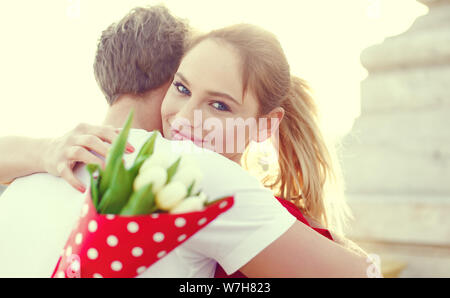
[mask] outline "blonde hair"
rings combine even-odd
[[[350,213],[344,197],[342,176],[339,170],[339,163],[332,147],[326,140],[320,129],[318,111],[312,95],[312,91],[307,82],[297,77],[291,76],[291,84],[288,93],[279,105],[285,110],[284,120],[280,123],[279,144],[279,171],[274,183],[269,184],[272,188],[278,185],[278,195],[294,202],[304,213],[320,226],[326,227],[336,233],[343,234],[343,230]]]
[[[286,111],[279,130],[279,147],[278,171],[271,183],[267,184],[270,179],[269,174],[263,181],[266,186],[271,188],[276,195],[294,203],[301,209],[304,215],[319,225],[343,236],[343,226],[350,214],[343,195],[343,186],[339,170],[339,165],[332,151],[330,151],[319,127],[317,109],[311,93],[311,89],[305,81],[297,77],[291,75],[289,65],[279,42],[273,34],[256,26],[248,24],[239,24],[212,31],[204,35],[197,36],[190,44],[189,49],[206,39],[213,39],[219,42],[223,41],[237,50],[242,62],[242,74],[244,86],[244,93],[251,90],[259,101],[259,116],[263,116],[276,107],[281,107]],[[335,186],[331,195],[326,195],[327,189],[327,184],[332,182]]]

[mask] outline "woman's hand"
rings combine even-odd
[[[88,164],[91,163],[98,164],[104,169],[106,155],[112,143],[121,131],[111,126],[99,126],[82,123],[63,136],[58,138],[51,139],[47,145],[46,149],[41,161],[43,170],[55,176],[61,177],[76,189],[85,193],[86,187],[74,174],[74,168],[77,162]],[[126,153],[131,153],[135,149],[129,144],[127,144]]]

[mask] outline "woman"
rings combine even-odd
[[[240,165],[245,156],[243,148],[247,148],[252,140],[260,141],[274,137],[279,128],[279,170],[273,182],[267,185],[278,196],[296,205],[303,214],[319,225],[339,234],[346,212],[345,204],[337,200],[340,196],[335,196],[332,202],[325,194],[325,186],[333,176],[332,159],[318,127],[315,106],[306,83],[290,74],[289,66],[279,43],[272,34],[251,25],[236,25],[214,31],[194,39],[183,59],[171,87],[167,93],[161,109],[164,137],[171,139],[190,139],[199,145],[209,147]],[[269,249],[263,251],[240,270],[248,276],[281,276],[285,274],[292,276],[303,276],[305,270],[314,276],[364,276],[367,265],[366,260],[332,245],[326,247],[306,230],[300,229],[281,236]],[[253,126],[238,125],[237,129],[244,129],[243,146],[238,146],[241,135],[234,135],[235,129],[227,127],[227,120],[254,119]],[[299,247],[309,257],[288,259],[290,255],[299,252]],[[107,140],[112,141],[115,132],[110,128]],[[314,269],[314,260],[327,265]],[[103,147],[95,151],[105,156],[107,150]],[[201,114],[204,122],[195,119],[196,112]],[[351,264],[351,269],[344,269],[344,264]]]
[[[343,221],[346,209],[340,207],[339,212],[333,213],[323,193],[325,182],[332,177],[333,171],[331,158],[316,121],[317,115],[314,102],[309,93],[309,88],[303,80],[290,75],[289,66],[280,45],[273,35],[254,26],[248,25],[238,25],[211,32],[194,40],[175,75],[173,85],[168,91],[162,105],[163,134],[167,138],[184,138],[182,133],[192,135],[194,143],[206,146],[240,164],[244,151],[238,139],[243,133],[237,137],[234,132],[243,128],[242,121],[237,129],[229,129],[226,122],[230,120],[243,119],[256,119],[256,121],[247,121],[252,127],[245,126],[244,148],[247,148],[251,140],[263,142],[265,137],[275,139],[279,126],[279,172],[276,180],[269,187],[273,189],[279,183],[277,195],[294,202],[311,217],[327,227]],[[203,130],[196,134],[202,135],[204,139],[195,139],[196,131],[195,111],[201,111],[201,115],[204,120]],[[216,120],[214,132],[205,128],[208,118]],[[233,147],[230,153],[223,149]],[[338,205],[336,193],[333,198]],[[192,125],[182,126],[184,122]],[[219,125],[224,131],[217,130]]]
[[[296,204],[303,214],[298,214],[298,219],[307,224],[311,223],[316,227],[320,227],[317,231],[327,233],[320,229],[325,227],[333,232],[334,239],[360,254],[366,255],[358,246],[342,237],[342,226],[348,211],[338,187],[330,197],[325,195],[325,186],[335,177],[337,185],[339,176],[335,176],[332,156],[328,150],[317,123],[317,111],[308,86],[305,81],[290,75],[289,67],[281,47],[275,36],[255,26],[241,24],[210,32],[193,40],[175,76],[172,86],[168,91],[162,105],[163,132],[165,137],[171,139],[190,139],[198,145],[209,148],[244,166],[250,154],[241,149],[248,149],[251,140],[261,142],[268,138],[274,141],[279,151],[278,164],[280,169],[275,177],[268,175],[263,180],[272,182],[265,185],[274,190],[276,195]],[[249,121],[250,125],[244,125],[235,119],[256,119],[256,121]],[[235,130],[227,125],[229,120],[240,123]],[[195,112],[205,120],[201,126],[195,117]],[[244,147],[240,146],[238,138],[244,136]],[[207,119],[214,119],[212,125],[205,124]],[[241,131],[241,135],[235,135],[236,130]],[[228,152],[225,148],[234,148]]]

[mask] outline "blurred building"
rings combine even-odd
[[[385,39],[383,43],[365,49],[361,55],[361,62],[370,74],[361,84],[361,115],[355,122],[351,132],[344,140],[343,164],[348,198],[355,217],[350,236],[369,252],[379,254],[383,261],[388,260],[403,262],[406,266],[399,277],[450,277],[450,0],[418,0],[429,7],[429,13],[416,19],[413,25],[403,34]]]

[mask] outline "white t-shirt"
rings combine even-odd
[[[205,176],[200,187],[211,200],[226,196],[234,195],[234,206],[224,213],[142,273],[137,277],[214,277],[216,264],[220,264],[228,275],[234,273],[285,232],[297,220],[273,196],[270,190],[264,188],[256,178],[250,175],[237,164],[212,151],[200,149],[189,141],[170,141],[158,135],[155,149],[173,153],[174,160],[182,152],[194,158]],[[80,214],[85,196],[74,189],[66,182],[49,174],[35,174],[15,180],[0,197],[0,277],[50,277],[70,233]],[[125,155],[125,166],[131,166],[140,148],[152,134],[144,130],[131,129],[128,141],[136,148],[134,153]],[[76,175],[88,186],[89,177],[83,166],[76,170]]]

